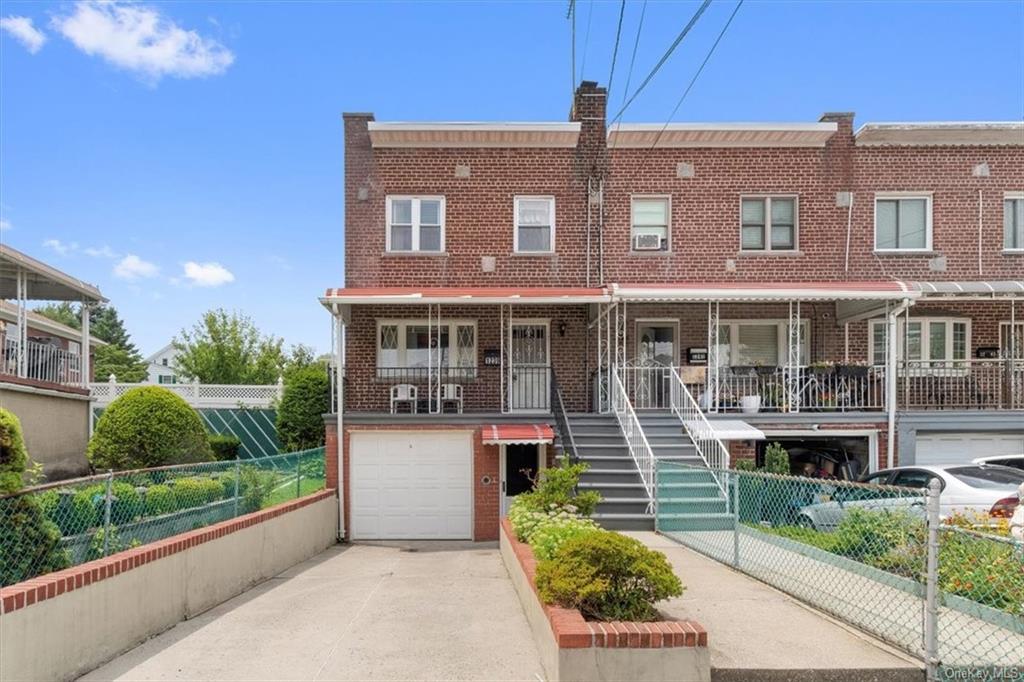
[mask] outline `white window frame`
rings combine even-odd
[[[921,358],[909,362],[919,362],[924,369],[932,362],[939,363],[967,362],[971,361],[972,335],[972,319],[965,317],[931,316],[912,316],[908,321],[921,323]],[[931,323],[944,323],[946,327],[946,349],[943,358],[935,359],[928,357],[930,346],[930,327]],[[868,365],[886,365],[886,358],[876,358],[874,350],[874,329],[879,326],[886,327],[887,322],[883,317],[869,320],[868,331]],[[954,335],[954,323],[962,323],[966,325],[965,346],[965,357],[961,359],[953,359]],[[904,340],[906,336],[905,325],[908,320],[902,315],[897,322],[897,363],[906,361],[905,355]]]
[[[383,319],[377,320],[375,341],[376,363],[376,369],[417,369],[426,368],[408,364],[406,342],[406,331],[409,326],[430,326],[431,321],[425,318],[419,319],[398,318],[394,319]],[[473,363],[467,366],[457,365],[447,365],[451,367],[466,369],[475,369],[478,365],[479,338],[477,321],[469,319],[444,319],[440,325],[447,328],[449,337],[448,358],[453,358],[457,349],[457,335],[457,327],[462,326],[470,326],[474,329],[473,348]],[[381,330],[382,326],[396,326],[398,330],[398,348],[396,349],[398,358],[395,365],[381,365]]]
[[[1014,247],[1008,246],[1005,240],[1005,232],[1004,230],[1003,239],[1003,253],[1024,253],[1024,235],[1022,235],[1022,241],[1018,246]],[[1003,209],[1005,212],[1005,204],[1007,201],[1020,200],[1024,200],[1024,192],[1013,191],[1015,192],[1005,192],[1003,198]]]
[[[777,329],[777,362],[776,367],[785,367],[788,362],[788,350],[789,340],[788,329],[789,323],[788,319],[729,319],[719,321],[719,328],[729,327],[729,364],[720,366],[727,367],[740,367],[745,366],[733,363],[733,349],[739,346],[739,327],[745,325],[767,326],[775,325]],[[800,337],[802,342],[801,355],[801,365],[808,365],[810,356],[810,320],[804,317],[801,321]]]
[[[668,194],[634,194],[630,196],[630,227],[629,238],[630,252],[634,254],[654,255],[671,253],[673,248],[672,239],[672,197]],[[665,227],[666,231],[665,235],[666,245],[665,249],[646,251],[637,251],[633,249],[635,231],[635,202],[638,201],[651,200],[662,200],[667,202],[666,225]]]
[[[741,194],[739,202],[739,248],[741,253],[749,254],[770,253],[793,253],[799,251],[799,195],[782,193],[754,193],[752,194]],[[773,199],[793,200],[794,209],[793,244],[792,248],[772,248],[771,241],[772,226],[771,221],[771,203]],[[743,202],[747,200],[760,200],[764,202],[765,213],[764,240],[764,248],[760,249],[744,248],[743,243]]]
[[[386,223],[385,227],[386,239],[386,252],[391,253],[413,253],[429,255],[445,254],[446,245],[446,204],[444,195],[386,195]],[[420,250],[420,205],[422,200],[433,201],[439,201],[440,241],[440,250]],[[393,201],[407,200],[411,200],[412,236],[412,249],[392,249],[392,211]]]
[[[933,251],[933,192],[900,192],[876,192],[874,196],[873,215],[873,245],[875,253],[928,253]],[[895,248],[878,248],[878,226],[877,222],[878,216],[878,202],[883,201],[902,200],[900,199],[911,200],[925,200],[926,236],[926,242],[924,247],[905,248],[901,247]]]
[[[513,204],[514,216],[513,215],[514,224],[513,247],[514,253],[528,255],[540,255],[553,254],[555,250],[556,220],[556,206],[555,197],[551,195],[515,195]],[[519,245],[519,217],[520,213],[519,208],[521,201],[531,201],[546,201],[549,203],[550,219],[551,223],[550,228],[550,242],[548,250],[520,250]]]

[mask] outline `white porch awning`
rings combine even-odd
[[[896,281],[845,282],[807,282],[692,282],[672,284],[611,284],[611,292],[614,300],[649,302],[778,302],[801,301],[892,301],[918,298],[922,294],[908,283]]]
[[[1019,298],[1024,297],[1024,280],[1004,280],[1000,281],[967,281],[913,282],[913,286],[922,293],[922,299],[948,298],[965,299],[982,299]]]
[[[382,287],[378,288],[348,288],[328,289],[321,301],[324,305],[339,304],[543,304],[603,303],[610,299],[603,288],[546,287],[538,288],[494,287]]]
[[[685,423],[689,432],[700,438],[716,438],[723,441],[740,440],[766,440],[765,434],[745,421],[737,419],[715,419],[707,421],[694,420]]]

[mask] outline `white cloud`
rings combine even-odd
[[[54,238],[46,240],[42,243],[43,247],[51,249],[56,253],[63,256],[70,254],[78,249],[78,242],[72,242],[68,243]]]
[[[142,259],[136,255],[132,254],[128,254],[115,265],[113,272],[114,276],[126,280],[133,281],[142,278],[148,278],[156,276],[159,271],[158,266]]]
[[[6,219],[0,219],[0,232],[12,229],[13,225]]]
[[[46,35],[34,26],[33,21],[30,17],[18,16],[9,16],[0,19],[0,28],[7,32],[21,43],[30,53],[35,54],[40,50],[46,41]]]
[[[199,263],[190,261],[183,264],[184,277],[195,286],[214,287],[233,282],[235,278],[232,273],[219,263],[213,262]]]
[[[83,250],[85,254],[91,257],[113,258],[117,258],[118,254],[112,250],[109,246],[105,245],[99,247],[88,247]]]
[[[98,56],[116,66],[136,73],[154,82],[165,76],[183,78],[204,77],[223,73],[234,62],[234,54],[218,41],[204,37],[194,30],[186,30],[164,16],[155,8],[132,3],[96,0],[78,0],[71,14],[53,17],[52,26],[82,51],[91,56]]]

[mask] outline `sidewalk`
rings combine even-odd
[[[769,680],[810,681],[920,681],[924,679],[923,664],[859,632],[844,626],[773,588],[652,532],[626,533],[667,554],[686,588],[682,597],[671,600],[659,608],[669,616],[696,619],[709,631],[713,681],[720,682]]]

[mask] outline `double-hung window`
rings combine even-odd
[[[1004,251],[1024,251],[1024,193],[1007,193],[1004,198],[1003,209],[1004,221]]]
[[[970,344],[970,319],[964,318],[911,317],[909,321],[900,318],[897,325],[897,361],[909,361],[911,369],[924,368],[945,368],[961,366],[956,363],[967,360]],[[885,320],[871,320],[869,363],[875,365],[885,365],[887,354],[887,324]]]
[[[763,196],[761,197],[744,197],[741,201],[741,251],[793,251],[797,249],[797,198],[793,196]]]
[[[786,365],[788,358],[788,322],[780,320],[738,320],[734,321],[721,321],[719,328],[719,366],[745,367],[754,366],[774,367]],[[800,330],[800,363],[806,365],[808,356],[809,321],[803,319]]]
[[[378,323],[377,344],[377,360],[378,376],[385,379],[411,377],[426,379],[428,369],[441,370],[443,374],[454,378],[469,379],[475,376],[477,337],[476,322],[471,320],[459,320],[445,321],[439,326],[429,324],[428,320],[383,320]]]
[[[516,253],[554,253],[555,225],[555,201],[553,197],[521,196],[515,198],[514,249]]]
[[[635,251],[668,251],[670,247],[670,198],[661,196],[634,196],[631,202],[631,248]]]
[[[875,204],[875,251],[929,251],[932,247],[932,205],[931,197],[927,195],[876,195]]]
[[[440,253],[444,251],[444,225],[445,203],[443,196],[387,196],[387,252],[411,252]]]

